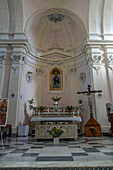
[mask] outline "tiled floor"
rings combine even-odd
[[[66,163],[82,161],[83,162],[91,162],[89,163],[96,161],[111,161],[112,164],[113,162],[113,137],[91,137],[93,138],[80,137],[74,141],[60,141],[60,142],[59,146],[55,146],[53,145],[53,141],[38,141],[33,137],[18,137],[14,138],[8,138],[4,139],[4,142],[5,150],[3,153],[1,141],[0,142],[0,165],[4,163],[11,162],[56,162],[60,162],[62,161]]]

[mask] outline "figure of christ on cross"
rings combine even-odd
[[[93,90],[92,92],[91,87],[89,84],[87,89],[89,90],[87,91],[77,92],[77,94],[86,94],[88,97],[88,102],[90,109],[90,117],[93,116],[92,109],[92,104],[93,106],[91,99],[91,95],[97,93],[101,93],[103,91],[101,90]]]

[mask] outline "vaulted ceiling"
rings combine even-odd
[[[34,14],[29,20],[26,27],[26,33],[31,46],[32,50],[36,52],[43,51],[45,52],[54,49],[58,49],[64,51],[70,51],[83,42],[85,34],[85,29],[83,29],[83,26],[80,21],[76,16],[74,17],[64,10],[55,8],[44,11],[40,16],[39,13]]]

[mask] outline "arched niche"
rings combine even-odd
[[[54,67],[50,70],[49,75],[49,87],[50,89],[48,90],[53,91],[62,91],[63,89],[63,71],[58,67]]]

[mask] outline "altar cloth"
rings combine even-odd
[[[42,122],[40,121],[45,122],[68,122],[73,121],[74,122],[78,122],[78,123],[82,121],[81,117],[76,117],[78,116],[72,117],[68,116],[70,117],[43,117],[45,116],[41,117],[35,116],[37,117],[33,117],[32,116],[31,121],[36,122]]]

